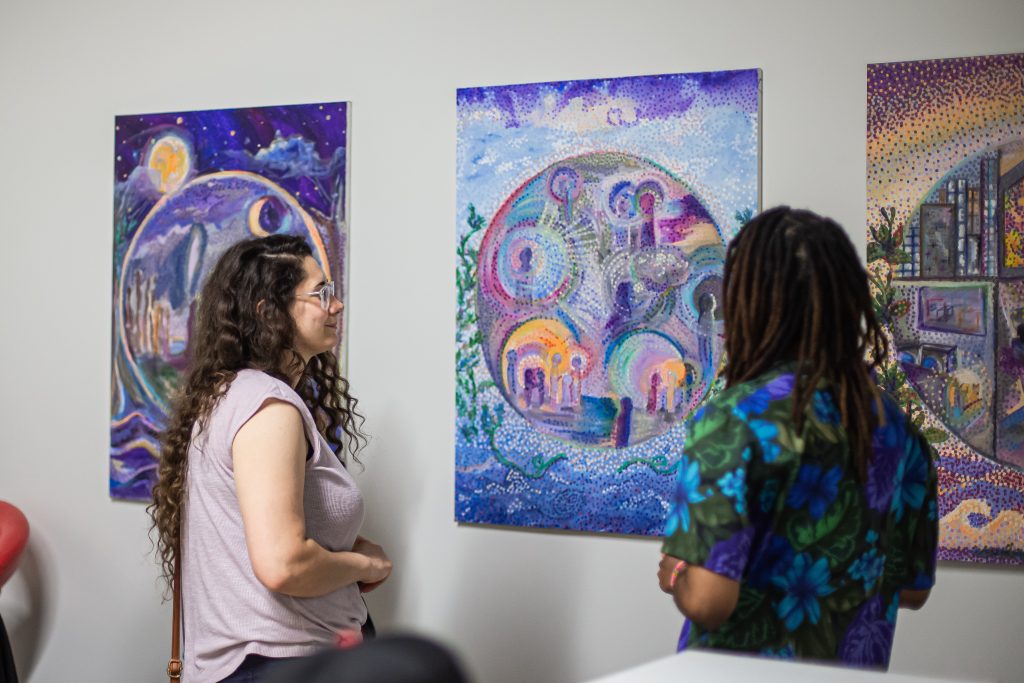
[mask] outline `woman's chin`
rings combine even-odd
[[[337,335],[332,335],[327,339],[325,339],[321,353],[331,351],[335,351],[340,344],[341,340],[341,336],[340,331]]]

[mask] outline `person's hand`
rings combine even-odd
[[[352,548],[352,552],[361,554],[369,559],[369,567],[362,580],[357,582],[361,592],[370,592],[379,586],[389,577],[392,570],[392,563],[390,559],[379,545],[359,535]]]
[[[662,591],[668,594],[673,594],[672,579],[673,573],[675,573],[677,567],[682,560],[676,557],[662,553],[658,571],[659,586]],[[683,570],[685,570],[685,565],[683,565]]]

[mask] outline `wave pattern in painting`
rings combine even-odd
[[[456,416],[456,516],[460,521],[638,534],[660,534],[669,504],[671,486],[685,436],[682,421],[713,388],[722,352],[720,298],[725,243],[758,205],[759,135],[759,72],[753,70],[463,89],[458,92]]]
[[[189,360],[189,341],[197,295],[208,272],[228,246],[244,238],[278,233],[304,236],[327,276],[343,283],[346,248],[345,197],[347,103],[306,105],[123,116],[115,118],[115,178],[110,493],[115,498],[148,501],[160,458],[158,435],[166,423],[171,397]]]
[[[881,64],[868,66],[868,264],[877,315],[889,332],[894,350],[881,376],[882,384],[899,399],[936,448],[939,483],[940,559],[1024,565],[1024,239],[1024,54]]]

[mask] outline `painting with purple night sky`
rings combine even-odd
[[[760,136],[760,71],[744,70],[459,89],[457,93],[456,361],[456,520],[464,522],[646,535],[662,533],[685,433],[683,421],[715,386],[722,353],[721,279],[726,243],[759,206]]]
[[[331,103],[122,116],[115,117],[113,300],[110,493],[115,499],[149,500],[159,458],[158,435],[167,421],[170,396],[187,364],[194,303],[207,273],[230,245],[245,238],[280,233],[305,236],[325,273],[344,287],[347,255],[346,193],[348,104]]]

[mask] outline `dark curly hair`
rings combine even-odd
[[[170,584],[179,545],[181,516],[188,466],[188,453],[195,425],[201,434],[214,406],[241,369],[256,369],[291,384],[288,375],[300,377],[295,389],[310,409],[318,427],[342,462],[355,455],[366,443],[356,399],[350,394],[348,381],[340,374],[335,354],[328,351],[313,357],[306,364],[294,347],[296,327],[290,312],[296,289],[304,278],[303,259],[313,254],[304,239],[295,236],[277,235],[238,242],[228,249],[214,267],[202,289],[189,342],[190,364],[174,400],[167,428],[162,432],[158,481],[153,488],[153,503],[147,508],[157,533],[156,550],[164,579]]]
[[[888,344],[874,313],[866,271],[845,232],[833,221],[810,212],[782,206],[763,212],[746,224],[728,246],[723,280],[726,365],[724,372],[728,386],[754,379],[779,362],[796,361],[798,369],[792,418],[798,430],[802,428],[804,413],[821,378],[831,384],[859,475],[863,481],[872,452],[872,433],[882,416],[880,394],[870,372],[886,359]]]

